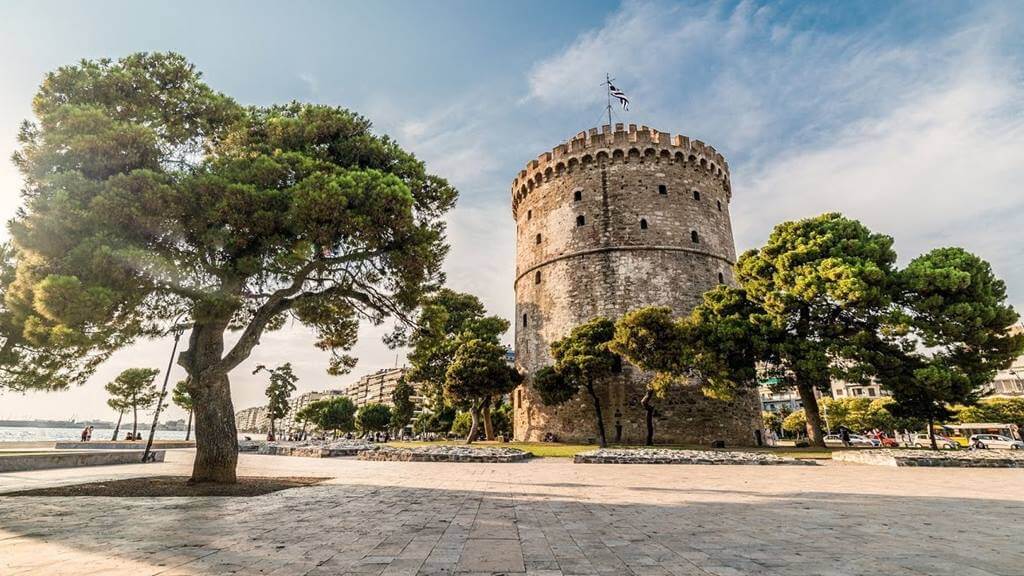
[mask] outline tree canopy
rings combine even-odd
[[[385,431],[389,428],[391,420],[391,410],[389,406],[379,403],[368,403],[361,407],[356,414],[356,423],[359,429],[365,432],[381,432]]]
[[[506,349],[495,343],[478,339],[473,339],[463,343],[459,346],[447,371],[444,391],[447,398],[454,403],[463,403],[469,405],[472,423],[466,443],[474,441],[481,412],[485,404],[490,402],[492,397],[510,393],[521,380],[520,374],[506,360]]]
[[[307,404],[296,413],[296,420],[310,423],[324,431],[347,433],[355,430],[355,423],[356,405],[346,396],[334,396],[318,399]]]
[[[410,423],[415,413],[416,405],[412,398],[415,394],[415,389],[403,376],[396,385],[392,393],[392,400],[393,406],[392,413],[391,428],[397,431],[402,429]]]
[[[132,410],[133,416],[132,435],[137,432],[138,411],[149,409],[157,403],[161,395],[154,382],[154,378],[159,374],[160,370],[147,368],[130,368],[121,372],[114,380],[105,385],[105,389],[111,397],[108,401],[108,405],[121,411]]]
[[[407,320],[423,296],[442,282],[441,264],[446,253],[443,216],[454,204],[457,192],[389,138],[372,133],[369,120],[342,108],[301,103],[264,107],[244,107],[207,86],[194,66],[177,54],[143,53],[116,60],[83,61],[48,74],[33,101],[35,120],[22,125],[15,162],[24,179],[23,205],[9,225],[13,245],[4,253],[0,384],[15,388],[59,388],[84,381],[104,358],[140,337],[162,335],[172,323],[190,324],[189,346],[180,355],[196,405],[198,443],[193,475],[195,481],[235,481],[235,431],[227,375],[248,357],[264,333],[292,319],[314,328],[317,346],[332,353],[331,372],[342,373],[355,361],[345,353],[355,342],[359,319],[379,324],[388,315]],[[227,330],[240,331],[229,348],[224,340]]]

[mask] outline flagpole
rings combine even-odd
[[[610,89],[611,85],[610,80],[610,75],[606,72],[606,84],[607,104],[607,108],[606,106],[608,116],[609,128],[611,131],[612,123],[612,110],[610,102]]]

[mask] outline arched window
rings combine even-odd
[[[528,321],[527,314],[524,313],[522,317],[522,323],[523,327],[527,327],[528,325]]]
[[[541,244],[542,239],[542,235],[539,233],[537,234],[536,235],[536,244]]]
[[[584,226],[586,222],[585,217],[584,215],[578,215],[576,218],[576,225],[577,227]]]
[[[701,198],[700,191],[699,191],[695,189],[695,190],[692,191],[693,197],[694,200],[698,200],[698,202]]]
[[[532,210],[528,210],[527,215],[527,220],[533,219],[532,218]]]
[[[717,207],[720,212],[722,211],[722,204],[720,200],[718,200],[717,203]]]
[[[535,284],[540,284],[541,282],[541,273],[540,271],[536,271],[535,274]]]
[[[658,190],[660,195],[668,195],[667,186],[663,184],[659,184],[661,185],[658,185]]]
[[[641,219],[640,222],[640,227],[642,230],[646,230],[648,228],[648,224],[646,220],[647,219]]]
[[[721,272],[719,272],[718,275],[718,280],[719,284],[724,284],[724,274]]]
[[[575,190],[573,194],[573,197],[574,201],[581,201],[582,197],[582,191],[580,190]]]
[[[699,243],[699,236],[698,232],[695,230],[691,232],[691,239],[693,243]]]

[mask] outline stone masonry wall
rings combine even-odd
[[[732,266],[736,258],[728,209],[731,192],[725,160],[708,145],[642,128],[618,126],[581,135],[532,163],[513,183],[513,210],[517,225],[516,300],[515,338],[517,363],[528,375],[551,362],[550,343],[566,335],[572,328],[600,315],[615,318],[631,310],[650,305],[670,306],[680,315],[687,315],[705,291],[720,283],[733,283]],[[709,399],[694,385],[657,403],[656,442],[705,444],[718,439],[737,446],[755,443],[754,430],[760,429],[760,405],[755,392],[727,402]],[[540,441],[548,431],[567,441],[587,441],[596,437],[591,403],[582,394],[563,406],[544,407],[528,381],[513,393],[516,439]],[[627,366],[618,380],[601,392],[608,440],[629,443],[643,442],[645,414],[639,404],[647,375]]]

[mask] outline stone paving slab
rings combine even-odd
[[[239,575],[318,576],[346,574],[405,575],[705,575],[710,574],[944,576],[1024,575],[1024,537],[1017,527],[1024,512],[1024,478],[1018,470],[898,468],[829,464],[814,467],[575,465],[567,459],[537,459],[521,465],[390,462],[241,455],[241,474],[331,476],[327,483],[250,498],[158,498],[150,499],[6,497],[1,493],[26,486],[149,473],[176,475],[188,472],[190,452],[174,451],[162,464],[0,474],[0,575]]]

